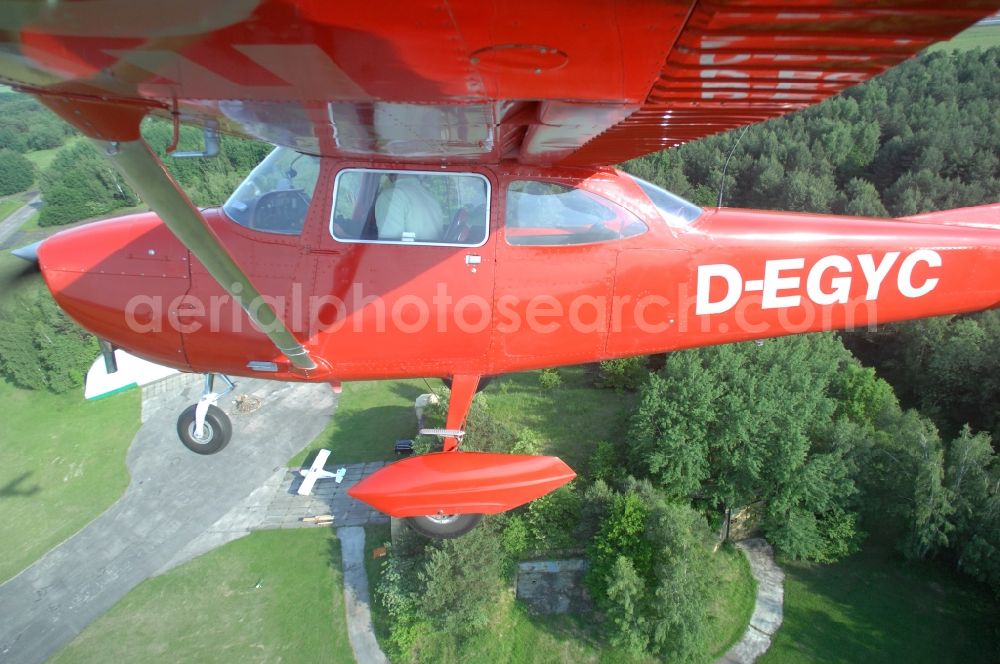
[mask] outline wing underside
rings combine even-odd
[[[0,7],[0,80],[35,94],[73,100],[107,100],[194,123],[216,122],[224,130],[318,154],[369,161],[468,162],[597,165],[610,164],[808,106],[877,74],[997,10],[998,0],[957,0],[948,4],[925,0],[898,2],[811,0],[778,2],[755,0],[689,2],[541,0],[488,3],[427,0],[333,3],[316,0],[232,0],[210,3],[186,0],[160,5],[123,0],[91,0],[87,2],[9,2]]]

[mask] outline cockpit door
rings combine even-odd
[[[492,330],[492,298],[496,262],[494,235],[490,227],[494,205],[494,179],[489,172],[436,172],[345,167],[336,175],[329,231],[317,251],[315,284],[321,333],[315,336],[322,355],[333,363],[336,372],[355,379],[419,373],[444,376],[461,371],[481,372],[490,347]]]
[[[504,236],[498,243],[498,267],[495,312],[497,323],[496,348],[515,365],[522,366],[571,363],[592,361],[604,353],[613,305],[614,272],[621,241],[645,231],[645,225],[629,211],[598,195],[573,183],[514,178],[506,185]]]

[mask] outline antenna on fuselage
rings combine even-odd
[[[743,129],[733,146],[725,163],[723,171],[721,176],[717,204],[717,208],[721,208],[722,206],[724,188],[727,169],[731,159],[734,154],[737,147],[748,129],[750,125],[746,125]]]

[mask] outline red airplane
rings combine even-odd
[[[458,536],[481,518],[529,502],[575,477],[557,457],[460,453],[461,430],[474,395],[485,377],[515,371],[994,307],[1000,302],[1000,205],[889,220],[729,209],[704,209],[608,165],[805,107],[868,78],[998,10],[997,0],[875,2],[863,0],[638,2],[543,0],[489,4],[440,0],[351,3],[287,0],[179,1],[168,6],[101,0],[94,2],[11,4],[3,7],[5,46],[0,52],[0,80],[36,97],[93,141],[154,211],[60,232],[37,247],[37,259],[58,305],[106,344],[184,371],[320,382],[435,376],[452,382],[442,452],[398,461],[352,488],[352,495],[434,537]],[[258,138],[279,145],[219,209],[197,210],[140,137],[140,123],[147,114],[205,127],[206,155],[217,149],[217,131]],[[177,426],[182,440],[197,453],[213,453],[229,442],[230,428],[209,379],[203,399],[183,413]]]

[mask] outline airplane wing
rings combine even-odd
[[[310,495],[315,484],[319,477],[315,474],[306,474],[301,484],[297,490],[298,495],[306,496]]]
[[[317,480],[321,478],[333,477],[333,474],[324,470],[325,464],[331,453],[329,449],[321,449],[308,470],[303,469],[298,472],[304,478],[297,491],[298,495],[302,495],[306,496],[310,494]]]
[[[902,0],[721,0],[676,2],[644,0],[514,0],[492,3],[470,0],[372,0],[350,3],[315,0],[176,0],[167,4],[116,0],[52,2],[0,2],[0,81],[39,96],[50,105],[103,101],[197,124],[218,123],[223,130],[318,154],[376,161],[497,162],[508,158],[531,164],[607,165],[808,106],[875,75],[999,9],[999,0]]]
[[[310,469],[310,472],[316,473],[323,470],[328,459],[332,451],[327,449],[320,449]]]

